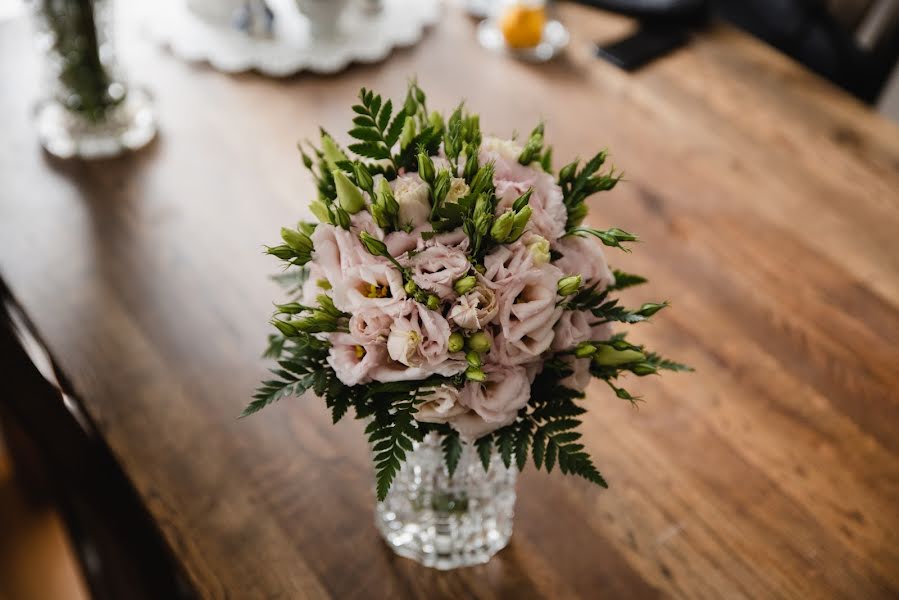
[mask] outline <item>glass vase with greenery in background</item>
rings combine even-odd
[[[45,55],[45,92],[36,109],[36,122],[41,143],[52,154],[65,158],[75,156],[86,158],[110,156],[142,147],[153,138],[156,129],[149,98],[144,91],[127,87],[118,68],[113,41],[112,7],[110,0],[37,0],[33,3],[38,45]]]

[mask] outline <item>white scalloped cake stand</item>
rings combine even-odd
[[[206,61],[216,69],[231,73],[254,69],[269,76],[282,77],[304,70],[320,73],[336,73],[354,61],[370,63],[384,59],[394,47],[411,46],[421,39],[425,27],[436,22],[440,14],[440,0],[383,0],[383,9],[376,15],[365,14],[356,2],[351,3],[341,19],[341,34],[338,40],[312,40],[307,19],[298,12],[292,0],[268,0],[275,15],[275,26],[272,38],[252,37],[238,31],[210,24],[193,15],[186,7],[184,0],[166,0],[146,3],[145,26],[154,38],[169,46],[175,55],[189,61]]]

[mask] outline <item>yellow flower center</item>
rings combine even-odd
[[[361,360],[366,354],[366,351],[363,346],[359,345],[355,345],[354,348],[356,357]]]
[[[383,298],[388,297],[390,291],[388,285],[373,284],[369,284],[368,289],[365,295],[369,298]]]

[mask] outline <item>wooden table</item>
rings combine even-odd
[[[131,77],[155,89],[163,134],[153,146],[134,156],[94,164],[57,162],[41,154],[28,116],[37,80],[26,28],[20,20],[0,25],[0,182],[0,274],[56,366],[69,406],[81,411],[90,457],[109,456],[108,472],[121,474],[121,508],[132,498],[159,542],[158,569],[175,568],[174,585],[204,597],[479,597],[879,598],[899,595],[899,210],[899,128],[775,52],[727,27],[713,27],[685,49],[631,76],[591,57],[589,42],[620,35],[630,23],[583,7],[561,7],[574,36],[567,57],[549,66],[533,67],[482,51],[473,41],[474,25],[449,6],[444,20],[418,47],[396,53],[382,65],[356,66],[338,77],[300,76],[277,82],[254,75],[229,76],[179,61],[135,35],[121,45]],[[582,481],[525,471],[520,479],[516,526],[511,545],[485,566],[444,574],[393,556],[374,531],[371,466],[358,422],[332,426],[321,402],[288,400],[244,421],[236,418],[267,366],[260,357],[276,286],[266,279],[277,267],[260,249],[277,239],[278,225],[296,220],[314,190],[293,148],[296,140],[347,129],[350,102],[362,84],[398,97],[415,73],[434,104],[448,110],[462,96],[499,135],[528,130],[542,116],[559,161],[608,145],[628,181],[594,203],[593,223],[639,232],[645,241],[633,255],[610,254],[614,266],[650,275],[651,284],[628,298],[670,298],[674,308],[631,334],[695,366],[698,372],[636,383],[648,402],[636,411],[598,384],[590,389],[586,442],[612,488],[603,492]],[[5,361],[2,402],[14,416],[30,407],[25,369]],[[64,469],[83,495],[109,481]],[[26,437],[52,421],[36,416]],[[120,542],[124,554],[134,549],[133,538]]]

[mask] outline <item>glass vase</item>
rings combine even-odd
[[[36,108],[35,117],[38,136],[45,149],[52,154],[61,157],[102,158],[141,148],[153,139],[156,128],[149,95],[141,89],[128,87],[122,78],[117,64],[112,39],[111,0],[34,0],[37,47],[45,54],[44,93]]]
[[[451,477],[444,463],[439,435],[431,433],[409,453],[384,501],[376,505],[376,524],[383,537],[397,554],[417,561],[423,565],[443,570],[485,563],[507,544],[512,533],[517,472],[514,466],[506,469],[497,453],[493,453],[488,472],[484,468],[473,444],[463,442],[463,451],[455,472]]]

